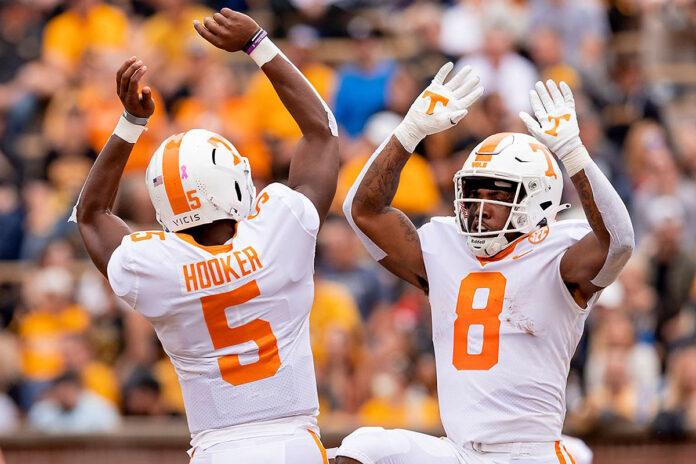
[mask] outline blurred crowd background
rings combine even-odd
[[[118,213],[137,230],[157,228],[144,180],[144,168],[157,145],[170,134],[201,126],[225,135],[250,159],[257,188],[285,178],[299,130],[263,75],[245,55],[219,52],[196,35],[191,23],[224,6],[248,12],[265,27],[331,106],[342,131],[340,181],[333,214],[319,236],[311,330],[321,407],[320,423],[349,428],[362,424],[434,430],[440,427],[428,300],[422,293],[390,276],[368,257],[340,214],[340,204],[366,159],[396,125],[435,72],[446,60],[473,65],[487,91],[457,128],[425,139],[405,168],[394,203],[420,225],[432,215],[452,215],[453,175],[475,144],[497,131],[525,131],[516,113],[528,109],[528,92],[538,79],[566,80],[575,92],[582,140],[631,210],[639,248],[616,284],[605,290],[590,318],[573,361],[568,385],[566,430],[573,434],[640,433],[679,438],[696,431],[696,66],[696,2],[689,0],[209,0],[23,0],[0,2],[0,413],[0,434],[26,426],[58,433],[115,430],[131,416],[181,417],[184,411],[176,375],[148,322],[113,296],[107,283],[88,261],[74,224],[66,222],[89,168],[115,126],[122,108],[115,92],[115,72],[123,60],[136,53],[148,66],[147,83],[153,87],[157,109],[128,163],[117,202]],[[564,197],[575,206],[564,217],[583,215],[568,178]]]

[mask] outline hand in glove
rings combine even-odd
[[[408,152],[413,152],[420,141],[426,136],[440,132],[456,125],[468,112],[467,108],[477,100],[483,93],[484,89],[478,85],[479,77],[473,74],[470,66],[466,66],[445,84],[444,80],[455,66],[449,61],[438,72],[431,83],[412,105],[404,119],[393,133]]]
[[[551,150],[565,166],[571,176],[586,166],[590,158],[580,139],[574,99],[570,87],[564,82],[560,82],[560,90],[554,81],[548,79],[546,86],[541,82],[537,82],[534,90],[530,90],[530,103],[537,119],[524,112],[518,114],[532,135]]]

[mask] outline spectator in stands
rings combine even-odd
[[[192,0],[152,0],[157,12],[146,20],[140,32],[146,48],[146,55],[147,61],[154,71],[159,69],[169,75],[177,75],[184,70],[175,69],[183,64],[187,52],[193,47],[199,47],[208,48],[209,46],[203,39],[198,36],[192,26],[193,20],[197,18],[211,17],[215,11]]]
[[[415,80],[412,87],[407,85],[407,91],[411,103],[417,94],[411,97],[411,93],[420,91],[437,72],[443,63],[458,58],[444,53],[440,45],[441,23],[443,16],[442,8],[433,2],[415,2],[406,9],[396,12],[397,16],[392,20],[400,26],[393,31],[397,39],[407,39],[414,36],[419,38],[414,44],[414,51],[402,63]],[[405,96],[397,109],[390,102],[389,109],[405,115],[410,106]],[[403,83],[395,84],[396,79],[393,79],[391,87],[391,93],[402,90]]]
[[[664,123],[659,104],[651,93],[645,78],[641,63],[637,56],[625,55],[620,55],[612,67],[612,81],[603,96],[602,111],[608,137],[618,146],[622,146],[632,124],[643,119],[650,119],[660,124]]]
[[[78,70],[78,66],[86,52],[92,50],[105,51],[122,50],[126,45],[129,33],[129,26],[128,19],[122,10],[97,0],[70,0],[66,2],[68,7],[66,11],[51,19],[47,24],[44,31],[42,51],[45,60],[62,71],[71,74]]]
[[[667,387],[659,413],[653,424],[653,430],[662,436],[673,438],[683,438],[687,433],[696,431],[696,345],[690,345],[673,353],[669,360],[667,383]]]
[[[670,345],[685,335],[683,332],[684,326],[679,324],[681,312],[692,312],[687,306],[696,274],[696,261],[684,243],[684,212],[680,204],[674,198],[660,197],[649,204],[652,230],[651,234],[647,280],[656,291],[657,301],[655,312],[655,339],[668,349]]]
[[[28,418],[31,425],[39,430],[49,433],[95,433],[113,430],[119,425],[120,421],[117,409],[107,401],[95,394],[83,389],[78,375],[73,372],[66,372],[53,382],[44,399],[35,404],[29,412]]]
[[[71,228],[64,222],[71,208],[72,198],[61,197],[53,186],[46,182],[40,181],[35,181],[25,185],[23,193],[26,215],[24,219],[24,232],[20,257],[24,259],[36,260],[51,241],[65,234]]]
[[[654,312],[657,299],[656,290],[647,282],[648,263],[645,256],[634,258],[628,262],[617,283],[622,289],[621,311],[631,320],[637,342],[655,345],[655,321]]]
[[[484,34],[484,43],[480,53],[462,58],[457,64],[457,69],[469,64],[480,75],[481,84],[485,89],[487,94],[499,94],[507,112],[512,115],[516,115],[521,111],[529,111],[529,90],[533,88],[538,79],[537,72],[532,63],[514,51],[512,37],[508,31],[505,23],[496,23],[488,26]],[[512,80],[510,76],[516,76]]]
[[[529,38],[530,53],[533,61],[539,71],[539,78],[543,81],[550,79],[558,82],[564,80],[573,90],[581,86],[581,77],[574,68],[569,63],[565,61],[566,55],[561,36],[556,30],[546,26],[538,29]]]
[[[593,72],[601,72],[602,62],[604,58],[604,46],[607,40],[609,31],[608,18],[600,2],[596,0],[588,0],[580,2],[569,0],[533,0],[529,3],[531,9],[528,34],[533,35],[539,28],[553,28],[561,35],[567,60],[574,66]]]
[[[663,147],[647,151],[644,162],[642,178],[644,182],[635,189],[632,214],[638,243],[660,223],[657,219],[664,215],[660,211],[665,211],[669,218],[677,219],[681,224],[683,231],[679,239],[685,249],[692,250],[696,244],[696,183],[682,175],[678,168],[670,151]]]
[[[4,2],[0,8],[0,62],[4,63],[0,70],[0,86],[12,80],[23,66],[40,56],[41,48],[40,40],[42,24],[42,13],[37,6],[33,5],[29,2]],[[4,106],[0,102],[0,107]]]
[[[640,414],[640,408],[647,406],[641,403],[642,398],[627,370],[627,354],[621,350],[610,350],[606,359],[606,363],[603,375],[602,384],[592,389],[588,393],[585,413],[588,422],[589,430],[615,430],[620,426],[623,430],[632,429],[632,424],[636,424]]]
[[[11,431],[19,426],[19,411],[13,400],[6,393],[8,387],[17,381],[20,375],[19,348],[16,340],[11,334],[0,332],[0,434]]]
[[[459,57],[477,52],[482,48],[484,41],[483,35],[484,17],[484,9],[487,2],[480,0],[459,0],[442,13],[440,32],[440,47],[445,54],[454,57]]]
[[[315,296],[310,315],[310,332],[321,409],[325,412],[338,411],[347,411],[354,412],[365,397],[365,378],[361,377],[362,372],[358,368],[364,361],[364,335],[360,312],[351,294],[344,285],[324,279],[321,273],[315,273]]]
[[[694,122],[691,118],[687,120],[677,124],[673,131],[673,137],[674,139],[678,164],[691,181],[696,181],[696,132],[694,129]]]
[[[657,392],[661,372],[658,354],[653,344],[637,342],[631,321],[622,311],[621,307],[611,308],[602,307],[601,296],[596,311],[594,325],[598,329],[592,333],[590,353],[585,367],[586,383],[589,394],[590,408],[597,412],[605,408],[618,410],[617,414],[628,420],[641,424],[646,424],[653,418],[655,406],[652,401]]]
[[[136,371],[126,383],[123,394],[123,409],[126,416],[145,416],[152,417],[163,416],[167,414],[166,409],[162,400],[162,393],[160,383],[146,370],[141,369]]]
[[[23,223],[25,214],[24,209],[20,201],[18,189],[13,185],[9,183],[4,183],[0,179],[0,260],[15,260],[19,258],[22,247],[22,242],[24,233],[23,228]]]
[[[367,320],[375,309],[388,300],[388,290],[380,278],[380,274],[375,267],[362,263],[363,251],[357,239],[343,219],[335,219],[326,221],[319,236],[318,245],[319,268],[326,279],[343,284],[349,291],[357,303],[363,320]]]
[[[113,406],[118,407],[120,400],[120,395],[118,381],[114,372],[109,366],[95,358],[95,353],[86,336],[81,334],[67,336],[63,342],[63,357],[65,361],[64,365],[66,370],[75,373],[80,377],[81,383],[85,389],[98,395],[112,404]]]
[[[443,12],[440,36],[440,46],[445,53],[453,57],[460,57],[478,52],[485,47],[485,29],[495,23],[503,23],[507,26],[513,40],[517,41],[526,30],[529,13],[527,5],[523,2],[506,0],[459,0]]]
[[[83,333],[88,327],[90,320],[86,311],[73,303],[73,281],[67,270],[59,268],[47,268],[38,272],[31,281],[26,284],[24,291],[24,301],[28,312],[17,317],[18,332],[22,354],[22,366],[25,383],[22,389],[21,405],[28,409],[42,391],[49,386],[52,379],[63,373],[65,366],[63,347],[64,339],[71,335]]]
[[[365,426],[398,427],[406,426],[417,427],[422,430],[431,430],[440,425],[439,411],[437,401],[420,389],[412,388],[409,383],[409,377],[403,365],[394,362],[390,362],[379,369],[372,379],[373,397],[363,405],[358,412],[358,421]]]
[[[375,39],[382,35],[362,17],[357,17],[349,23],[348,31],[353,41],[353,49],[355,54],[354,63],[344,66],[339,72],[337,79],[337,88],[335,96],[334,113],[340,127],[349,138],[359,138],[370,116],[384,109],[387,104],[387,91],[389,83],[398,68],[393,60],[382,58],[379,42]]]

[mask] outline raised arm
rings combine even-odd
[[[548,80],[546,86],[539,81],[534,90],[530,91],[531,104],[538,121],[525,113],[519,113],[531,134],[551,149],[564,165],[580,197],[582,205],[592,231],[566,251],[562,259],[560,268],[561,276],[579,305],[585,307],[592,295],[614,281],[630,257],[634,247],[634,233],[628,211],[611,184],[592,160],[580,139],[573,95],[566,82],[560,82],[560,91],[555,82]]]
[[[302,193],[310,199],[317,209],[322,221],[328,212],[335,193],[339,166],[338,147],[338,133],[335,119],[329,108],[303,75],[271,41],[255,21],[246,15],[224,8],[218,13],[214,14],[212,18],[205,18],[203,24],[195,20],[194,27],[201,36],[217,47],[232,52],[243,50],[253,58],[269,79],[281,100],[299,126],[303,136],[299,142],[291,161],[288,183],[290,187]]]
[[[76,218],[79,230],[91,259],[99,271],[106,276],[108,262],[113,252],[120,244],[123,237],[130,234],[130,230],[123,220],[111,212],[123,170],[136,141],[145,128],[144,124],[154,111],[154,103],[149,86],[139,91],[139,83],[148,68],[136,57],[132,57],[121,66],[117,73],[117,93],[127,112],[120,120],[116,128],[99,155],[90,171],[76,206]]]
[[[418,235],[415,226],[403,212],[390,206],[397,189],[401,171],[418,144],[424,137],[453,127],[468,113],[467,109],[483,92],[483,88],[477,87],[479,79],[471,74],[471,69],[466,67],[445,84],[444,80],[453,68],[452,62],[443,66],[425,91],[417,98],[404,119],[391,136],[372,155],[348,193],[343,206],[343,210],[348,221],[372,256],[382,265],[396,275],[427,292],[428,283]]]

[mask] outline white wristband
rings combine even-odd
[[[249,55],[256,63],[260,67],[267,63],[280,53],[279,48],[269,39],[271,38],[265,37],[259,44]]]
[[[414,131],[412,125],[404,120],[397,127],[394,131],[393,134],[399,141],[407,152],[412,153],[414,152],[416,147],[421,141],[424,137]]]
[[[571,177],[588,166],[593,163],[593,161],[584,145],[581,145],[564,156],[561,160],[569,176]]]
[[[121,116],[117,125],[114,130],[113,134],[125,141],[132,144],[136,143],[141,134],[146,130],[147,130],[146,126],[142,125],[135,124],[128,121],[122,116]]]

